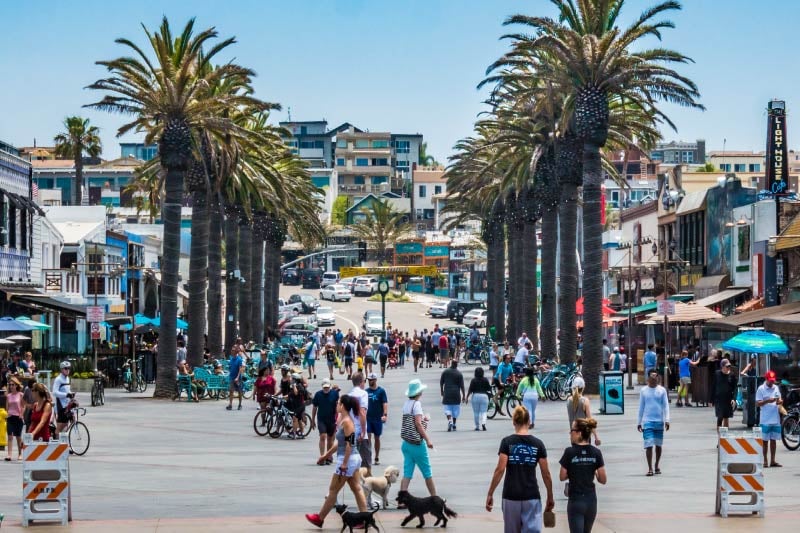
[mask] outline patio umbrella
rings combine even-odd
[[[6,340],[17,341],[31,340],[31,338],[27,336],[23,335],[12,335],[14,336],[7,337]]]
[[[176,319],[176,324],[178,329],[188,329],[188,323],[185,321],[179,318]],[[151,320],[151,324],[156,328],[160,328],[160,317]]]
[[[0,331],[30,331],[36,329],[32,326],[23,323],[18,321],[11,317],[2,317],[0,320]]]
[[[611,300],[604,298],[601,303],[602,312],[604,316],[609,316],[615,314],[617,310],[615,310],[609,306]],[[580,297],[576,302],[576,315],[584,315],[584,297]]]
[[[722,344],[723,349],[753,354],[768,354],[772,353],[781,354],[788,354],[790,350],[784,341],[778,335],[764,331],[758,330],[750,330],[738,334]]]
[[[134,316],[135,324],[136,326],[147,325],[152,324],[152,319],[141,314],[137,314]]]
[[[26,324],[32,327],[37,330],[47,330],[51,329],[51,326],[47,324],[34,320],[29,317],[25,316],[20,316],[15,318],[16,321]]]
[[[0,339],[0,345],[10,345],[17,344],[13,341],[4,339]]]
[[[704,306],[689,303],[675,302],[675,314],[668,317],[669,323],[673,324],[684,323],[695,323],[715,319],[722,318],[724,316]],[[643,321],[642,324],[654,325],[663,323],[665,317],[656,313],[652,313],[647,316],[647,320]]]

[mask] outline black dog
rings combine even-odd
[[[363,525],[365,531],[368,531],[372,527],[374,527],[376,531],[380,531],[375,521],[374,514],[378,511],[376,510],[364,512],[352,512],[346,511],[347,505],[343,504],[337,504],[335,507],[336,512],[341,515],[343,522],[343,526],[340,533],[343,533],[349,526],[349,532],[353,533],[353,529],[358,526]]]
[[[441,497],[433,496],[422,498],[415,497],[407,491],[402,490],[398,492],[396,499],[399,505],[405,506],[408,510],[410,514],[401,522],[401,526],[405,526],[409,522],[416,517],[420,519],[417,528],[424,528],[424,514],[429,513],[437,518],[434,527],[438,526],[442,522],[441,527],[447,528],[448,517],[453,518],[457,518],[457,513],[446,506],[446,502]]]

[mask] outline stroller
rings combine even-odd
[[[398,368],[398,360],[397,349],[393,347],[390,349],[388,359],[388,369],[394,369]]]

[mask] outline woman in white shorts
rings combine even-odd
[[[354,423],[350,416],[351,411],[361,409],[358,400],[350,396],[342,396],[337,404],[339,429],[336,434],[336,443],[324,454],[318,459],[317,464],[322,465],[336,453],[336,457],[334,461],[335,469],[329,488],[329,492],[318,514],[306,514],[306,519],[311,523],[321,528],[325,518],[335,505],[338,494],[347,483],[355,497],[358,508],[362,512],[367,510],[366,500],[361,488],[359,469],[362,463],[356,444],[356,435]]]

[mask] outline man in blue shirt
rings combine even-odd
[[[244,362],[239,352],[235,351],[232,356],[229,363],[229,404],[226,408],[228,411],[232,410],[232,405],[234,393],[237,393],[238,397],[238,410],[242,409],[242,378],[244,374]]]
[[[319,428],[319,447],[321,457],[333,445],[336,428],[336,407],[339,400],[339,388],[332,385],[330,379],[324,379],[322,383],[322,389],[315,394],[312,401],[311,429]],[[324,460],[324,464],[332,464],[332,459]]]
[[[681,407],[685,404],[686,407],[690,407],[694,406],[689,402],[689,390],[691,383],[691,377],[690,368],[699,364],[699,361],[692,361],[689,357],[688,351],[684,350],[681,354],[681,358],[678,364],[680,385],[679,383],[678,396],[676,404],[676,407]],[[685,401],[681,400],[685,397]]]
[[[511,354],[507,352],[504,356],[503,361],[498,365],[496,373],[495,373],[493,382],[497,389],[497,394],[495,397],[495,403],[499,406],[499,402],[507,381],[514,376],[514,369],[511,360]]]
[[[368,387],[366,390],[368,397],[368,405],[366,419],[368,436],[371,444],[374,435],[374,464],[379,466],[380,442],[380,438],[382,434],[383,426],[387,419],[388,407],[388,398],[385,390],[377,385],[378,376],[374,373],[368,375]]]
[[[644,355],[644,359],[645,377],[649,375],[651,371],[656,370],[657,362],[657,356],[654,350],[654,344],[648,344],[647,349]]]

